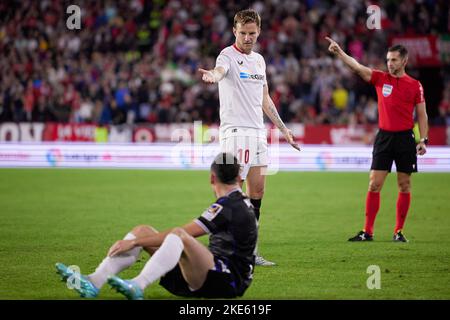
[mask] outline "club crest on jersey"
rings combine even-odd
[[[382,89],[382,93],[384,97],[387,97],[392,93],[393,87],[392,85],[384,84]]]
[[[202,216],[209,221],[212,221],[217,214],[222,211],[223,208],[220,204],[214,203],[204,212]]]

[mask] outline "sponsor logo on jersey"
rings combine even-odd
[[[392,85],[384,84],[382,89],[382,93],[384,97],[387,97],[392,93],[393,87]]]
[[[241,65],[243,64],[243,61],[237,61],[238,64]]]
[[[214,203],[202,214],[203,217],[209,221],[212,221],[219,212],[222,211],[223,207],[220,204]]]
[[[254,75],[244,72],[240,72],[240,75],[239,75],[241,79],[249,79],[258,80],[262,80],[264,79],[264,75],[252,74]]]

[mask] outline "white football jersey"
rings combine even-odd
[[[254,129],[248,131],[258,131],[265,130],[262,105],[263,99],[263,86],[267,85],[266,74],[266,65],[264,59],[260,54],[253,51],[249,54],[242,53],[234,44],[222,50],[216,60],[216,67],[223,67],[225,70],[225,76],[219,83],[220,113],[220,132],[224,133],[228,131],[232,128],[239,127]]]

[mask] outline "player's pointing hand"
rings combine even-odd
[[[329,41],[330,44],[328,49],[331,53],[336,54],[338,54],[341,50],[340,46],[338,45],[336,41],[329,37],[325,37],[325,39]]]
[[[213,72],[211,70],[207,70],[199,68],[198,70],[201,74],[202,72],[202,80],[207,83],[214,83],[216,82],[215,79]]]

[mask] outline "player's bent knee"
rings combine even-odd
[[[186,237],[187,235],[188,237],[188,233],[182,228],[178,227],[174,228],[173,228],[170,233],[173,234],[177,235],[178,236],[182,239]]]
[[[188,245],[192,242],[189,242],[195,238],[191,236],[191,235],[182,228],[181,227],[177,227],[173,229],[172,229],[170,233],[171,234],[177,235],[181,240],[182,241],[184,246],[190,246]]]
[[[134,227],[131,232],[136,236],[143,235],[154,234],[159,232],[154,228],[152,226],[146,225],[137,225],[139,226]]]

